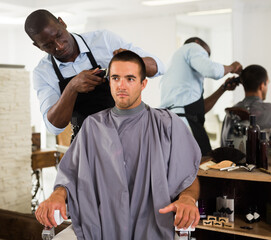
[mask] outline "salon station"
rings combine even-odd
[[[101,84],[111,97],[109,84],[106,77],[110,78],[108,66],[115,50],[126,48],[137,53],[145,63],[148,83],[142,93],[142,101],[151,108],[165,109],[182,119],[183,124],[201,151],[195,175],[199,181],[200,189],[199,195],[195,202],[200,218],[199,223],[193,228],[181,228],[171,225],[175,240],[253,240],[260,239],[271,240],[271,93],[269,79],[271,74],[270,45],[271,29],[268,24],[271,20],[271,0],[136,0],[72,1],[30,0],[26,1],[12,0],[0,0],[0,28],[1,32],[0,77],[0,222],[0,240],[9,240],[70,239],[67,230],[73,226],[71,217],[65,221],[59,211],[54,211],[57,227],[44,227],[35,215],[38,208],[54,192],[54,185],[59,172],[59,165],[76,137],[74,133],[79,131],[78,119],[82,122],[87,117],[75,119],[73,108],[70,112],[70,121],[64,121],[70,104],[56,109],[57,115],[52,111],[68,88],[68,83],[61,89],[61,76],[65,80],[71,81],[76,74],[68,75],[73,71],[82,71],[77,61],[84,60],[71,57],[66,61],[63,56],[70,51],[68,47],[57,55],[58,50],[65,42],[60,35],[61,29],[78,45],[70,44],[80,52],[86,52],[87,69],[100,80],[99,74],[103,74]],[[36,38],[39,33],[31,32],[34,28],[33,20],[26,24],[27,16],[39,9],[46,9],[55,16],[61,27],[55,40],[53,50],[43,41],[46,37]],[[153,60],[156,66],[156,71],[152,72],[145,58]],[[109,48],[110,55],[106,56],[99,51],[105,44]],[[97,36],[97,41],[105,41],[94,50],[91,44]],[[86,115],[114,106],[113,98],[110,104]],[[111,146],[105,141],[101,149],[109,150]],[[52,70],[46,70],[48,62],[52,65]],[[56,78],[55,82],[48,80],[52,75]],[[183,76],[185,77],[184,85],[179,85]],[[72,104],[80,109],[81,102]],[[81,236],[72,239],[89,239]],[[87,32],[95,33],[88,38]],[[185,61],[179,59],[183,53]],[[69,70],[69,62],[74,63]],[[213,70],[208,70],[214,62]],[[185,152],[185,156],[190,156],[190,152]],[[188,64],[181,68],[184,61]],[[36,80],[43,74],[41,81]],[[131,236],[130,239],[141,239]],[[118,183],[112,182],[113,187]],[[106,58],[105,62],[99,59]]]

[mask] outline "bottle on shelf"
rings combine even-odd
[[[247,128],[247,132],[246,151],[246,160],[247,164],[252,164],[256,165],[259,148],[259,134],[260,130],[258,126],[257,124],[256,126],[256,116],[254,115],[250,115],[249,117],[250,123],[249,127]]]
[[[259,155],[257,163],[257,167],[260,168],[268,169],[268,153],[269,143],[266,137],[266,132],[262,131],[260,133],[259,150]]]
[[[201,199],[199,199],[198,203],[199,207],[200,219],[205,219],[207,218],[206,209],[206,205],[205,200]]]

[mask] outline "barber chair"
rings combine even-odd
[[[195,231],[195,228],[192,228],[190,227],[184,230],[185,229],[179,229],[175,227],[175,235],[174,240],[192,240],[191,233],[193,231]]]
[[[237,107],[233,107],[231,108],[227,108],[225,109],[226,115],[227,116],[224,121],[222,126],[221,141],[221,146],[223,147],[227,147],[229,142],[235,146],[233,147],[237,149],[245,153],[246,153],[246,130],[249,125],[249,112],[245,109]]]
[[[71,124],[69,124],[65,129],[63,132],[56,136],[56,151],[55,156],[60,160],[64,154],[68,149],[70,145],[71,139],[72,130],[71,129]],[[58,239],[60,239],[55,237],[55,231],[54,227],[50,229],[45,227],[42,232],[42,239],[45,240]],[[55,218],[58,225],[60,225],[63,221],[63,220],[60,215],[59,211],[55,211]],[[73,239],[71,238],[66,238],[71,234],[71,230],[68,231],[68,235],[66,232],[67,232],[65,228],[60,234],[59,232],[60,235],[64,233],[65,234],[66,233],[65,237],[62,239]],[[67,229],[70,228],[72,228],[71,224]],[[78,238],[74,238],[75,240]]]
[[[70,123],[61,134],[56,137],[56,149],[46,149],[42,150],[38,148],[40,147],[34,149],[33,146],[40,145],[36,143],[36,136],[34,133],[32,139],[33,144],[32,147],[33,151],[31,156],[32,176],[32,192],[31,209],[33,214],[37,208],[39,204],[39,199],[45,200],[45,196],[43,186],[43,168],[53,167],[57,168],[58,165],[63,155],[68,148],[70,144],[71,134],[71,128]]]

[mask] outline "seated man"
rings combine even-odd
[[[243,85],[245,92],[245,98],[240,102],[233,106],[247,110],[251,114],[256,115],[256,123],[259,125],[260,129],[267,129],[271,128],[271,103],[267,103],[263,102],[265,100],[269,81],[267,72],[262,66],[256,65],[250,65],[243,70],[240,76],[240,79]],[[232,121],[230,116],[226,116],[223,123],[221,138],[221,146],[226,146],[226,141],[232,126],[230,126]]]
[[[89,116],[84,122],[81,129],[61,161],[55,184],[55,189],[51,196],[39,206],[36,212],[36,217],[41,224],[51,227],[56,225],[53,215],[55,209],[59,209],[63,218],[67,220],[65,203],[67,202],[70,215],[75,233],[78,239],[113,239],[117,240],[140,239],[174,239],[174,225],[180,228],[195,227],[199,221],[199,213],[196,204],[199,194],[199,186],[197,175],[199,164],[201,157],[200,150],[195,140],[186,126],[178,116],[166,110],[159,110],[151,108],[141,101],[141,93],[147,84],[146,73],[144,63],[138,55],[130,51],[125,51],[113,56],[109,66],[110,87],[115,103],[115,107]],[[176,215],[174,219],[173,211]]]

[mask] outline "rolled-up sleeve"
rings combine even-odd
[[[65,128],[58,128],[52,125],[49,121],[47,117],[47,114],[49,110],[58,100],[60,96],[60,92],[56,91],[59,89],[54,89],[49,83],[46,79],[50,79],[53,77],[50,74],[42,69],[36,68],[33,73],[33,81],[34,89],[36,90],[38,99],[40,104],[40,111],[41,113],[46,127],[49,132],[56,135],[60,134]],[[58,84],[58,81],[55,82]]]
[[[215,62],[210,59],[206,50],[198,44],[196,42],[189,50],[187,53],[186,60],[189,65],[196,71],[200,73],[203,76],[209,78],[215,79],[219,79],[223,77],[224,75],[224,67],[222,64]]]

